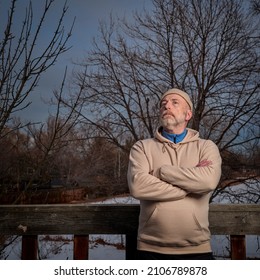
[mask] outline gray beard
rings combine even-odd
[[[174,130],[172,129],[176,128],[184,122],[181,120],[176,120],[176,119],[172,117],[173,118],[160,119],[160,123],[162,127],[163,125],[163,128],[170,130]]]

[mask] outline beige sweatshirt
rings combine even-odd
[[[138,236],[138,249],[168,254],[185,254],[211,252],[208,212],[210,194],[216,187],[219,181],[221,174],[221,158],[217,146],[210,140],[204,140],[199,138],[199,133],[194,130],[188,129],[188,133],[182,142],[175,144],[162,136],[159,128],[153,139],[141,140],[135,143],[131,150],[130,154],[128,172],[128,182],[131,195],[140,201],[140,210]],[[211,165],[204,167],[196,167],[196,165],[204,159],[212,161]]]

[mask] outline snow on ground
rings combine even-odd
[[[90,242],[89,247],[89,259],[94,260],[120,260],[125,259],[125,250],[122,248],[125,243],[125,235],[89,235]],[[62,236],[39,236],[39,259],[47,259],[60,260],[73,259],[73,235],[64,235]],[[229,255],[230,246],[229,243],[229,237],[224,235],[220,235],[216,236],[212,236],[212,247],[214,255],[221,259]],[[256,258],[260,259],[260,236],[246,236],[246,240],[247,258]],[[21,253],[21,236],[16,241],[7,248],[1,258],[2,259],[19,260]],[[140,202],[129,196],[121,197],[108,199],[98,202],[100,204],[137,204]],[[212,203],[245,203],[245,201],[238,201],[234,198],[230,198],[224,195],[224,198],[216,197]],[[248,192],[250,194],[243,184],[238,186],[232,187],[235,192],[244,193]],[[123,245],[118,249],[118,244]],[[255,187],[259,187],[259,185]]]

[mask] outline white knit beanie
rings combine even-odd
[[[172,88],[167,91],[161,96],[160,103],[160,105],[164,97],[170,94],[176,94],[180,96],[185,99],[185,100],[188,104],[192,112],[193,108],[193,105],[191,100],[188,94],[185,92],[176,88]]]

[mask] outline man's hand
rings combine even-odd
[[[208,160],[203,160],[197,164],[196,167],[205,167],[211,165],[212,165],[212,161]]]

